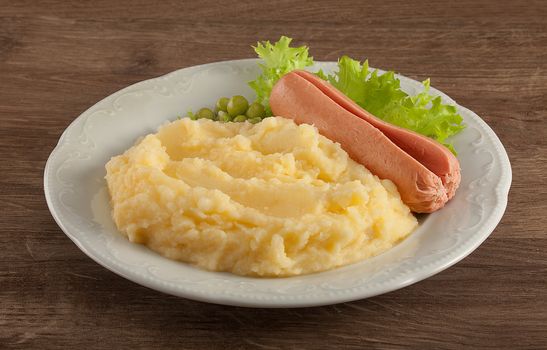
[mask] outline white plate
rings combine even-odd
[[[474,250],[488,237],[500,220],[506,207],[511,178],[511,169],[507,155],[500,141],[486,123],[470,110],[457,106],[468,127],[454,139],[462,168],[462,183],[455,197],[444,209],[422,218],[420,227],[396,247],[374,258],[330,271],[302,276],[277,279],[246,278],[226,273],[209,272],[186,264],[166,259],[143,246],[131,243],[117,232],[110,215],[110,207],[104,179],[106,162],[132,145],[138,137],[155,131],[159,125],[191,109],[213,104],[218,97],[242,94],[251,99],[254,95],[246,83],[258,74],[257,60],[249,59],[214,63],[182,69],[161,77],[140,82],[115,93],[99,102],[83,113],[66,129],[49,158],[44,172],[44,190],[50,211],[60,227],[84,253],[108,269],[139,284],[177,296],[214,303],[258,307],[298,307],[331,304],[365,298],[395,290],[429,277],[456,263]],[[400,76],[403,90],[413,93],[421,89],[419,82]],[[334,62],[321,62],[314,66],[329,71],[335,67]],[[438,90],[431,89],[449,103],[456,103]]]

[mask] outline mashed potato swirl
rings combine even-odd
[[[106,178],[113,208],[112,215],[118,228],[130,241],[143,244],[169,258],[191,263],[206,269],[255,276],[287,276],[316,272],[355,262],[387,250],[413,230],[418,224],[407,206],[403,204],[393,183],[388,180],[380,180],[361,165],[351,160],[339,145],[322,136],[310,125],[297,125],[291,120],[273,116],[257,124],[243,123],[222,123],[204,119],[195,121],[185,118],[162,126],[158,133],[148,135],[123,154],[112,158],[106,166]]]

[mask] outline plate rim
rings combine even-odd
[[[65,225],[53,205],[51,195],[53,195],[48,183],[53,160],[66,142],[68,131],[84,118],[92,110],[98,105],[136,87],[161,79],[167,78],[183,71],[198,70],[220,64],[230,64],[250,62],[259,62],[258,58],[247,58],[245,59],[220,61],[181,68],[162,75],[137,82],[116,91],[101,99],[85,110],[68,125],[59,138],[57,143],[49,155],[44,167],[44,192],[49,211],[57,224],[78,248],[95,262],[118,275],[142,286],[169,294],[197,301],[227,305],[249,307],[283,308],[288,307],[308,307],[334,304],[367,298],[386,293],[406,287],[439,273],[462,260],[478,248],[491,234],[500,221],[507,207],[509,190],[512,180],[512,171],[508,155],[501,141],[487,123],[474,112],[459,104],[441,91],[432,87],[432,91],[436,92],[468,113],[487,133],[493,145],[496,149],[502,173],[495,187],[496,200],[490,216],[478,230],[484,233],[463,251],[431,269],[414,274],[409,278],[393,287],[371,293],[357,293],[338,294],[322,299],[243,299],[237,296],[219,293],[194,293],[181,289],[170,288],[167,284],[150,277],[144,279],[136,273],[105,260],[86,246],[84,242],[71,232]],[[404,80],[417,81],[400,74],[396,74],[399,79]],[[316,64],[331,64],[336,63],[331,61],[317,61]]]

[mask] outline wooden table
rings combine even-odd
[[[249,348],[272,349],[328,348],[441,349],[447,348],[547,349],[547,181],[547,3],[543,1],[455,1],[445,4],[433,1],[301,2],[222,1],[221,5],[209,0],[191,2],[121,1],[64,2],[60,1],[0,1],[0,207],[0,348],[5,349],[131,349],[144,348],[230,349]],[[62,232],[51,217],[44,200],[42,180],[45,161],[65,128],[86,108],[124,86],[181,68],[201,63],[254,56],[250,46],[258,40],[276,40],[282,33],[294,38],[297,44],[308,44],[316,60],[334,60],[342,54],[369,59],[373,66],[395,70],[416,79],[432,78],[432,84],[477,113],[495,130],[507,149],[513,167],[513,182],[506,214],[490,238],[465,260],[434,277],[398,291],[369,299],[339,305],[302,309],[249,309],[206,304],[173,297],[136,285],[106,270],[84,255]]]

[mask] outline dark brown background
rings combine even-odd
[[[137,349],[155,346],[200,349],[259,348],[263,349],[332,348],[471,348],[547,348],[547,195],[545,176],[547,169],[547,1],[485,1],[463,0],[442,4],[436,1],[303,2],[205,1],[97,1],[81,2],[0,0],[0,211],[0,348],[38,349],[65,348]],[[341,54],[370,59],[372,66],[391,69],[417,79],[432,78],[432,84],[477,113],[495,130],[507,149],[513,167],[513,182],[506,214],[490,238],[465,260],[432,278],[396,292],[361,301],[332,306],[303,309],[249,309],[212,305],[176,298],[140,286],[115,275],[90,260],[62,233],[49,214],[43,195],[42,179],[44,163],[62,132],[74,118],[98,100],[127,85],[181,68],[201,63],[254,56],[249,46],[259,40],[276,40],[282,33],[294,37],[298,44],[306,43],[317,60],[334,60]]]

